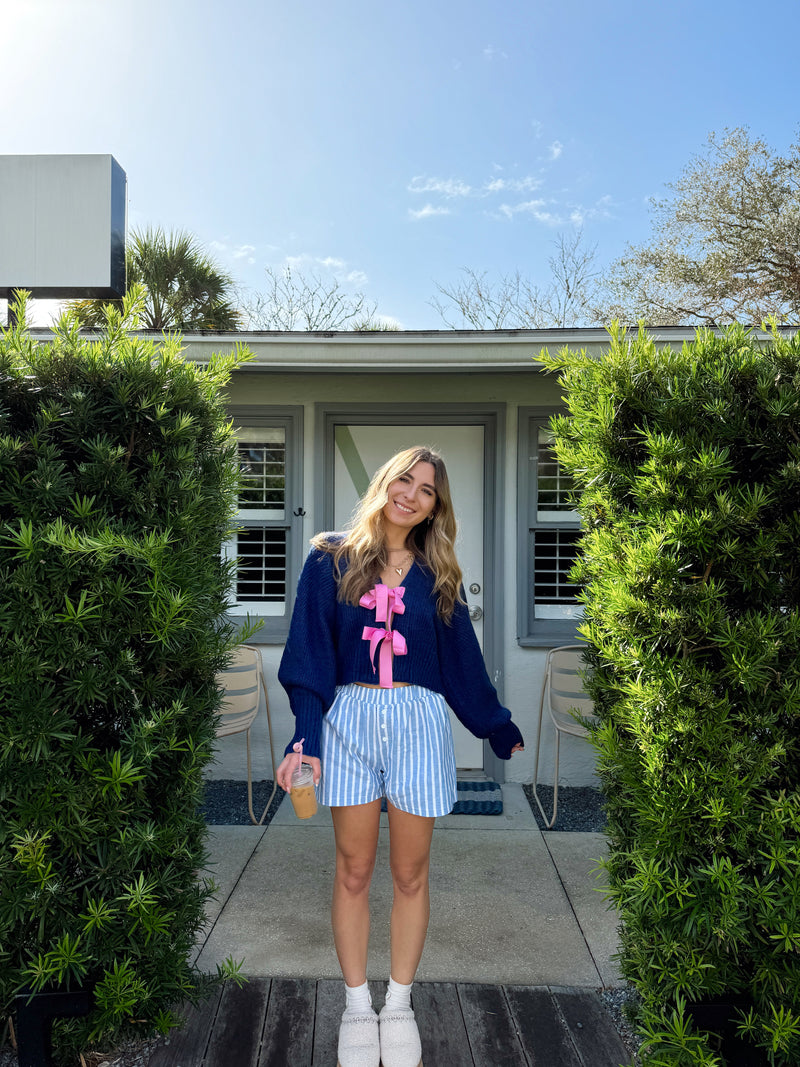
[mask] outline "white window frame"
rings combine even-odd
[[[279,518],[268,509],[241,508],[237,516],[237,525],[286,530],[285,584],[285,597],[282,603],[265,603],[233,599],[228,613],[237,622],[242,622],[248,615],[261,621],[261,628],[250,640],[266,644],[284,642],[288,631],[299,573],[303,560],[302,542],[304,509],[302,495],[302,476],[303,408],[299,406],[237,406],[229,409],[235,427],[244,427],[250,430],[281,428],[285,435],[285,488],[284,509]],[[228,559],[237,559],[237,537],[235,535],[223,545],[223,555]]]
[[[533,543],[537,532],[576,534],[581,530],[580,516],[574,511],[540,511],[537,506],[540,451],[539,431],[549,429],[550,419],[559,409],[549,407],[519,407],[518,413],[518,643],[523,646],[550,647],[584,640],[577,630],[583,615],[582,605],[572,597],[556,605],[542,604],[538,612],[535,600],[535,583]]]

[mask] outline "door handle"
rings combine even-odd
[[[470,618],[474,621],[478,621],[482,618],[484,614],[483,609],[479,606],[475,606],[469,609],[469,614]]]

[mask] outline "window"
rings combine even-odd
[[[300,559],[302,510],[300,495],[300,412],[292,409],[292,413],[258,414],[238,409],[234,414],[243,486],[240,491],[236,533],[225,545],[225,556],[238,560],[233,592],[232,614],[261,617],[264,625],[256,640],[282,639],[287,631]]]
[[[549,413],[539,409],[520,409],[519,468],[520,543],[519,550],[519,638],[521,643],[551,645],[576,639],[576,625],[582,614],[582,606],[576,599],[579,588],[570,582],[568,576],[576,556],[580,532],[580,518],[568,501],[572,480],[560,469],[549,427]]]

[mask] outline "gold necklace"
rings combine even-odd
[[[407,566],[413,559],[413,553],[408,552],[400,566],[398,567],[389,562],[389,566],[397,573],[399,577],[402,577],[403,573]]]

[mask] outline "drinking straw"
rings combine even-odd
[[[302,766],[302,758],[303,744],[306,738],[302,738],[299,742],[293,744],[293,751],[298,754],[298,758],[297,769],[295,773],[299,776]]]

